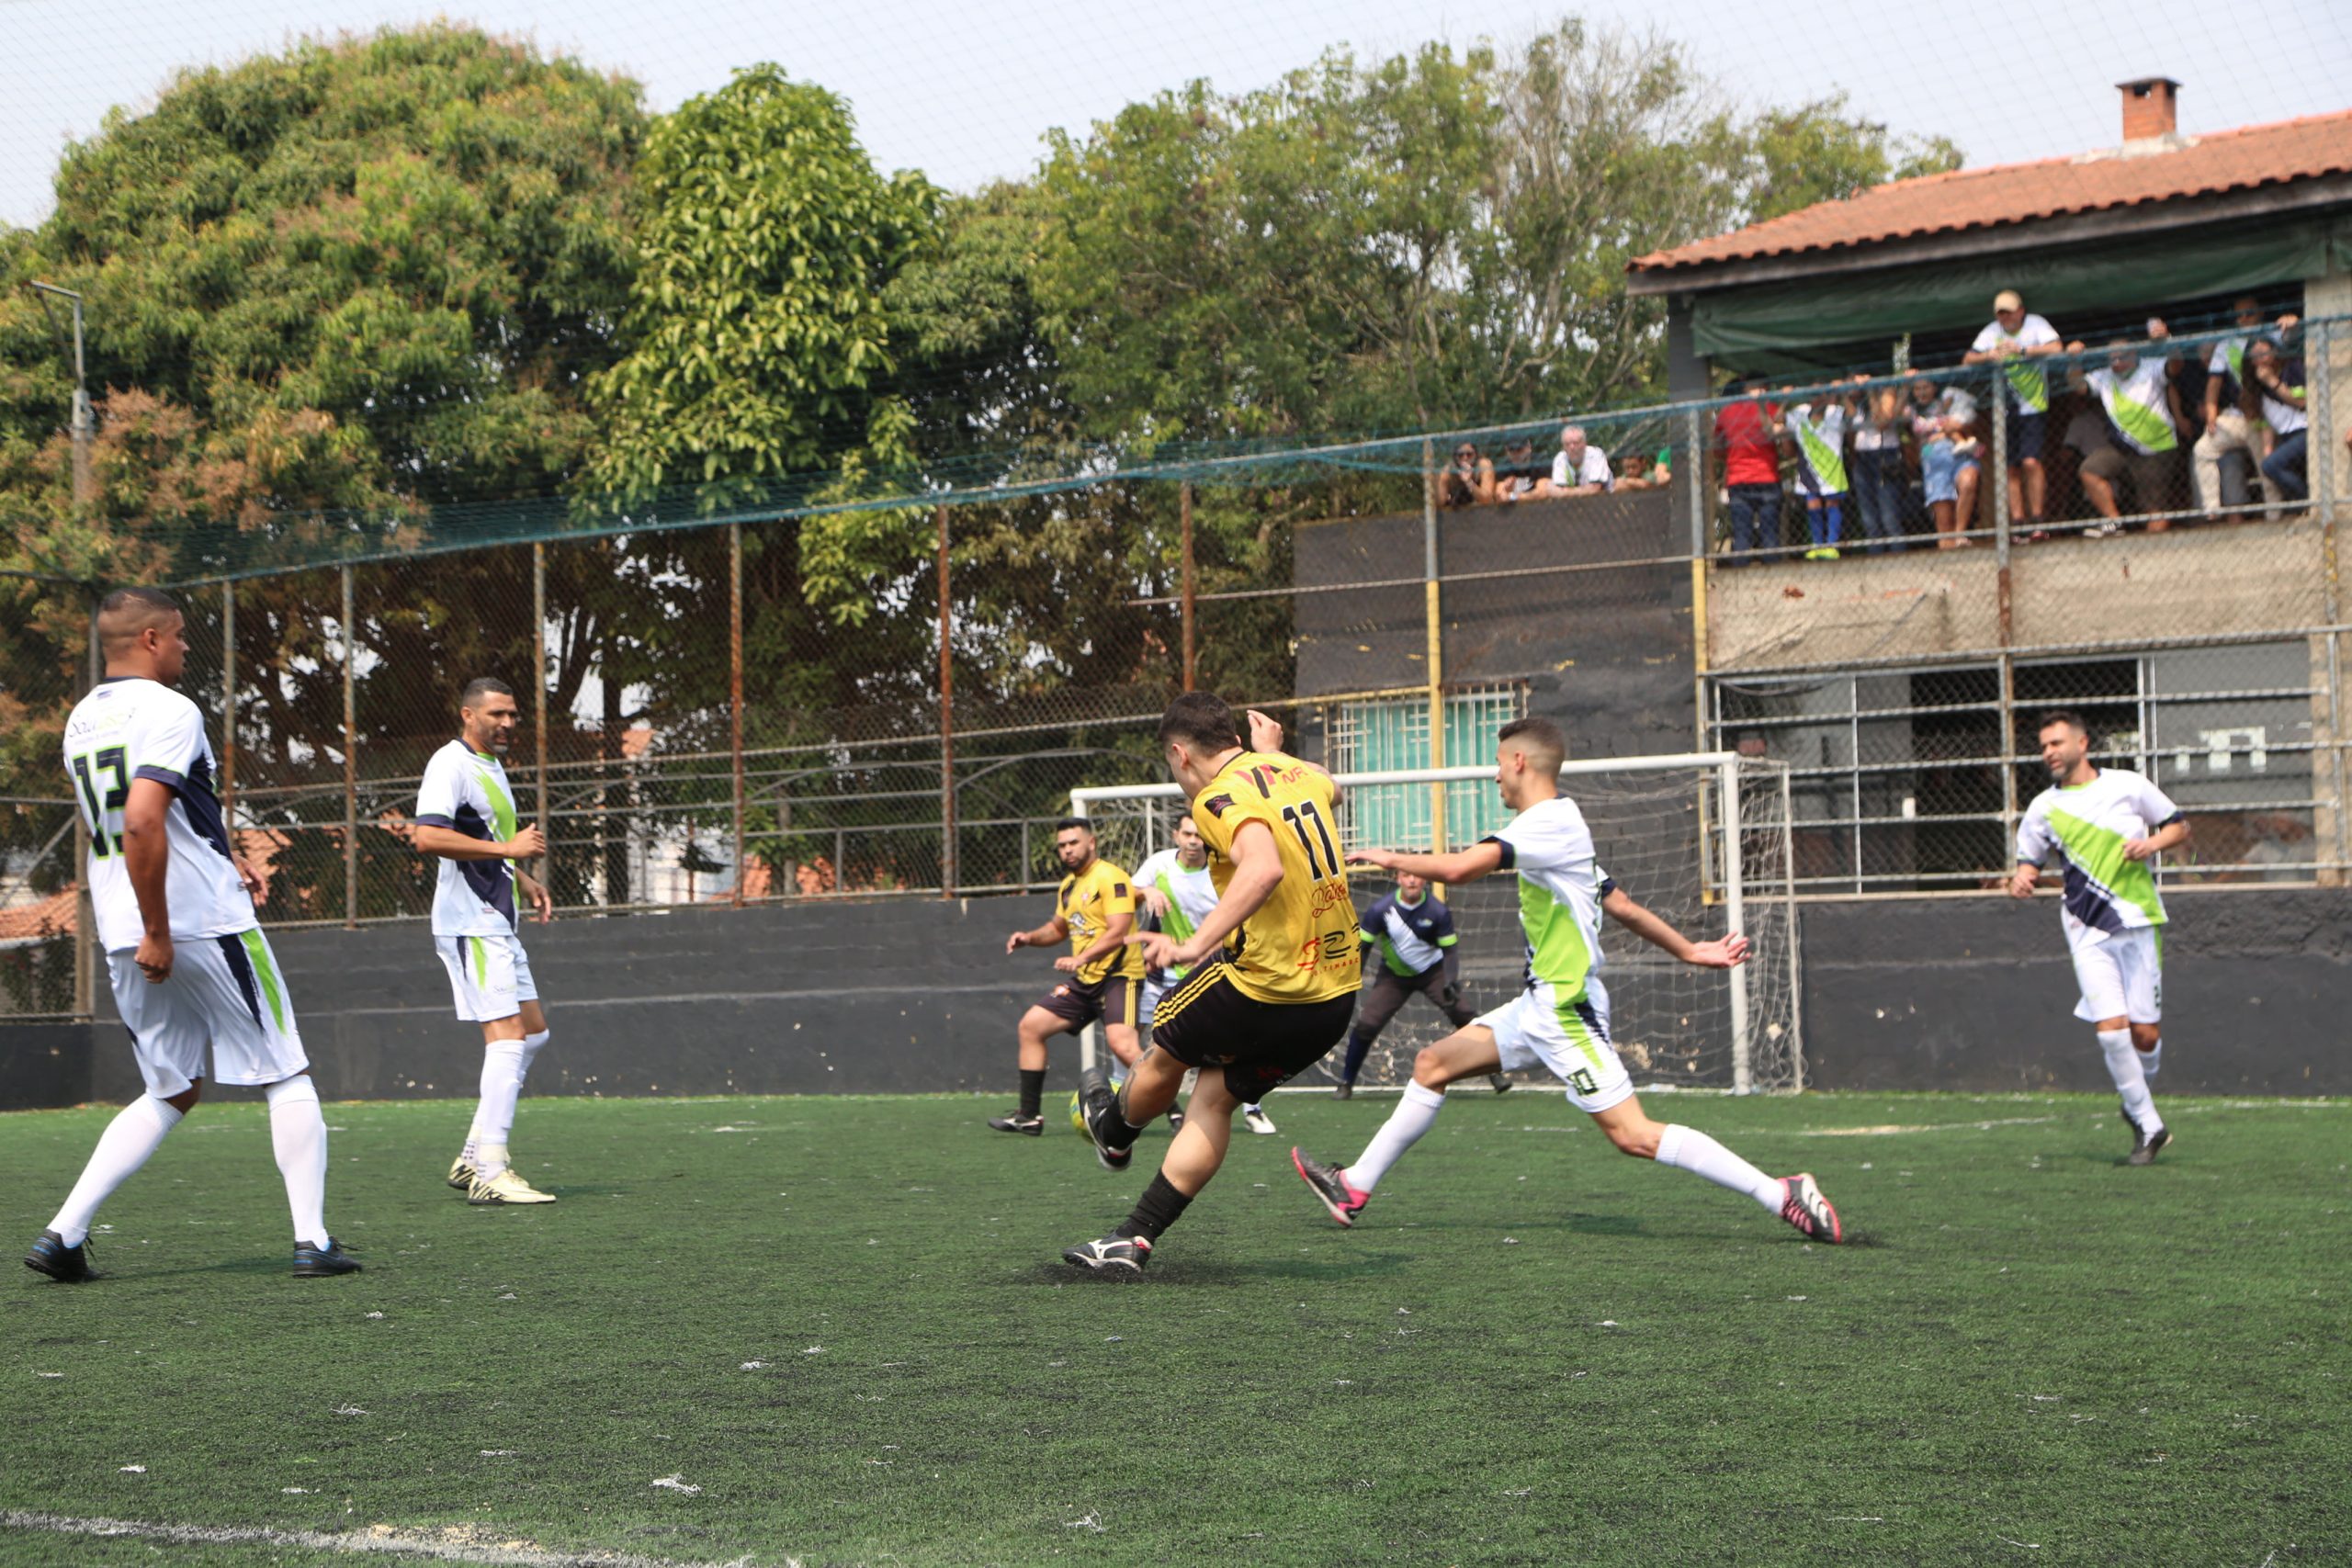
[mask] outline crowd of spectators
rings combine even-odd
[[[2164,320],[2148,319],[2143,340],[2111,339],[2100,352],[2064,337],[2014,290],[2003,290],[1961,363],[2006,378],[2001,453],[2012,528],[2025,540],[2045,539],[2054,525],[2102,538],[2120,533],[2126,517],[2156,533],[2185,518],[2215,518],[2258,505],[2272,512],[2307,498],[2306,411],[2296,316],[2269,319],[2256,298],[2235,301],[2231,330],[2194,354],[2177,350]],[[1984,473],[1995,461],[1984,390],[1949,377],[1917,376],[1906,383],[1865,376],[1804,391],[1751,382],[1714,416],[1712,472],[1732,554],[1801,548],[1805,559],[1832,559],[1857,545],[1872,554],[1903,550],[1917,534],[1947,549],[1968,547],[1985,527]],[[1578,462],[1594,454],[1570,426],[1547,493],[1591,493]],[[2072,412],[2054,443],[2046,427]]]
[[[1513,436],[1492,457],[1483,454],[1473,441],[1457,442],[1449,463],[1438,475],[1438,502],[1443,507],[1455,508],[1571,498],[1664,488],[1673,480],[1671,446],[1629,446],[1614,461],[1590,440],[1583,426],[1570,423],[1560,430],[1558,447],[1547,462],[1536,457],[1532,436]]]

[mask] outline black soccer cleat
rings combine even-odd
[[[1504,1074],[1498,1071],[1487,1075],[1490,1085],[1494,1092],[1499,1095],[1509,1092],[1513,1086],[1510,1079]]]
[[[1079,1092],[1083,1124],[1101,1165],[1114,1172],[1125,1170],[1133,1158],[1132,1147],[1114,1146],[1103,1135],[1114,1119],[1124,1120],[1119,1110],[1117,1096],[1102,1069],[1091,1067],[1082,1070]]]
[[[1333,1093],[1334,1100],[1346,1100],[1352,1099],[1353,1086],[1351,1081],[1343,1079],[1336,1085]]]
[[[2160,1125],[2154,1134],[2143,1134],[2133,1122],[2134,1145],[2126,1160],[2127,1165],[2137,1167],[2153,1165],[2157,1154],[2172,1141],[2172,1134],[2168,1127]]]
[[[1780,1213],[1783,1220],[1809,1239],[1831,1245],[1842,1242],[1842,1225],[1835,1208],[1820,1191],[1811,1173],[1803,1173],[1782,1179],[1783,1200]]]
[[[87,1241],[68,1247],[55,1231],[45,1229],[23,1258],[27,1267],[55,1280],[69,1283],[83,1282],[96,1277],[90,1266]]]
[[[989,1128],[1002,1133],[1041,1137],[1044,1130],[1044,1119],[1042,1114],[1023,1115],[1017,1111],[989,1119],[987,1124]]]
[[[1144,1238],[1115,1235],[1094,1240],[1063,1250],[1062,1257],[1066,1262],[1098,1273],[1136,1277],[1142,1273],[1152,1251],[1152,1244]]]
[[[1344,1168],[1326,1164],[1305,1155],[1301,1148],[1295,1146],[1291,1152],[1295,1167],[1301,1178],[1311,1189],[1337,1224],[1350,1228],[1369,1200],[1370,1193],[1353,1188],[1345,1178]]]
[[[358,1272],[362,1268],[361,1263],[330,1235],[322,1248],[298,1243],[294,1250],[293,1275],[297,1278],[323,1278]]]

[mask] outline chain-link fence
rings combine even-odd
[[[546,881],[564,911],[1044,889],[1057,879],[1050,832],[1075,788],[1159,780],[1151,725],[1170,694],[1195,685],[1276,711],[1302,750],[1342,770],[1423,768],[1485,761],[1498,723],[1530,711],[1559,718],[1579,757],[1731,750],[1788,765],[1798,889],[1830,896],[1989,887],[2036,777],[2035,717],[2051,705],[2078,708],[2101,735],[2101,756],[2147,769],[2190,810],[2198,839],[2173,878],[2340,882],[2346,866],[2336,532],[2346,467],[2337,440],[2293,437],[2285,404],[2232,403],[2211,417],[2182,367],[2242,364],[2253,337],[2215,333],[2046,357],[2034,391],[2006,363],[1807,385],[1787,378],[1705,402],[1309,449],[1195,452],[1149,466],[771,516],[648,514],[634,533],[554,508],[537,523],[302,529],[180,551],[191,653],[182,687],[208,709],[236,842],[260,874],[272,923],[416,919],[428,910],[435,870],[406,841],[425,760],[456,735],[458,692],[476,674],[504,677],[525,698],[508,766],[521,816],[547,831]],[[62,717],[89,680],[88,586],[1,579],[0,1010],[24,1016],[86,1010],[74,987],[74,807],[55,761]],[[2352,379],[2352,330],[2330,321],[2273,331],[2261,358],[2317,432],[2335,431],[2323,365]],[[1396,832],[1455,843],[1491,829],[1492,792],[1469,785]],[[2154,429],[2113,400],[2154,387],[2174,439],[2163,453],[2124,449]]]

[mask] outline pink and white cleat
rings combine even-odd
[[[1781,1213],[1783,1219],[1809,1239],[1835,1246],[1842,1240],[1842,1228],[1836,1209],[1822,1193],[1809,1172],[1782,1179],[1784,1197]]]
[[[1327,1165],[1306,1155],[1295,1145],[1291,1152],[1295,1166],[1302,1179],[1314,1191],[1336,1223],[1344,1227],[1351,1226],[1355,1218],[1368,1202],[1371,1193],[1355,1189],[1346,1181],[1343,1168]]]

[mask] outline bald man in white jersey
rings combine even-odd
[[[273,1145],[293,1219],[295,1276],[308,1278],[356,1272],[361,1266],[329,1235],[323,1216],[328,1136],[285,981],[254,913],[260,881],[232,852],[212,780],[214,761],[198,708],[175,689],[187,653],[182,612],[167,593],[127,588],[108,594],[98,608],[97,631],[107,674],[68,716],[63,741],[64,769],[90,834],[87,885],[118,1010],[131,1036],[145,1090],[111,1121],[62,1206],[24,1258],[28,1269],[65,1283],[93,1279],[88,1236],[100,1205],[150,1157],[199,1099],[205,1079],[265,1089]]]

